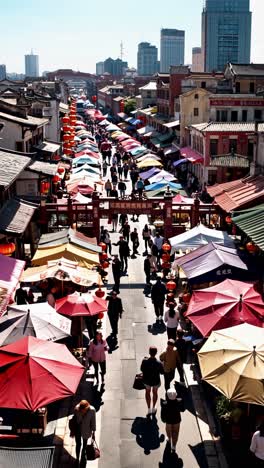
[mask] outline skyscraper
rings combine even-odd
[[[6,79],[6,65],[4,64],[0,64],[0,80],[2,80]]]
[[[138,46],[137,61],[137,65],[138,75],[141,76],[146,75],[150,75],[148,76],[155,74],[158,70],[158,51],[157,47],[147,42],[141,42]]]
[[[169,73],[170,66],[177,65],[184,65],[185,41],[185,31],[181,30],[173,29],[161,29],[161,36],[160,59],[160,73]]]
[[[249,0],[207,0],[202,15],[202,48],[204,71],[219,71],[223,70],[227,62],[238,63],[250,63],[251,37],[251,16]]]
[[[31,54],[25,55],[25,73],[26,77],[39,77],[39,56],[34,54],[33,55],[33,51],[31,51]]]

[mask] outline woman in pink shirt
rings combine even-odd
[[[106,352],[108,348],[106,340],[104,340],[101,332],[97,331],[95,338],[91,342],[87,353],[87,357],[90,363],[94,366],[96,382],[98,384],[99,380],[98,375],[98,370],[100,365],[102,384],[104,383],[104,378],[106,371]]]

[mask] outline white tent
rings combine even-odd
[[[152,177],[149,179],[151,184],[157,182],[164,181],[162,180],[171,181],[175,181],[176,179],[176,177],[170,173],[165,170],[161,170],[158,174],[156,174]]]
[[[234,243],[233,241],[226,232],[207,228],[202,224],[200,224],[194,228],[181,234],[176,236],[169,239],[173,250],[187,250],[196,249],[201,246],[206,245],[211,242],[218,244],[223,245],[227,247],[234,248]]]

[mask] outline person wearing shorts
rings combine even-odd
[[[149,347],[149,357],[144,358],[141,364],[141,371],[143,375],[143,380],[145,387],[145,397],[148,409],[147,417],[151,415],[151,414],[155,415],[157,410],[156,405],[158,398],[158,388],[160,387],[161,383],[160,375],[164,373],[163,365],[157,358],[156,360],[157,348],[155,347]],[[151,397],[151,391],[152,393],[152,399]],[[153,401],[151,405],[151,400]]]

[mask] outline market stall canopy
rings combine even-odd
[[[100,175],[100,169],[97,167],[91,167],[89,164],[85,163],[85,164],[79,167],[73,168],[73,173],[74,175],[80,173],[82,173],[84,171],[91,172],[89,173]]]
[[[96,153],[88,149],[85,150],[78,153],[75,153],[74,156],[76,158],[87,155],[97,159],[100,159],[100,157],[99,153]]]
[[[173,181],[177,178],[174,175],[164,170],[161,170],[158,174],[154,174],[149,180],[150,180],[151,184],[165,180],[166,181]]]
[[[172,200],[173,204],[180,204],[178,205],[185,204],[189,204],[193,205],[194,203],[194,198],[191,198],[183,196],[179,194],[177,194]],[[200,204],[204,204],[201,202],[200,200]]]
[[[140,173],[140,176],[143,180],[150,179],[153,175],[158,174],[162,171],[161,170],[157,168],[151,168],[150,170],[143,172]]]
[[[169,182],[165,180],[161,180],[161,181],[153,183],[145,187],[145,191],[150,191],[157,190],[164,187],[166,188],[169,187],[169,188],[174,190],[178,190],[182,189],[182,188],[181,184],[177,184],[172,182]]]
[[[5,408],[26,409],[31,411],[35,411],[39,408],[43,407],[50,403],[75,394],[84,370],[83,366],[77,361],[65,345],[55,343],[41,340],[31,336],[25,337],[9,345],[0,348],[0,407]]]
[[[116,125],[111,123],[111,124],[106,127],[106,130],[109,132],[111,132],[119,130],[119,127]]]
[[[88,195],[94,192],[94,188],[95,180],[91,180],[91,178],[85,177],[81,179],[82,180],[78,179],[73,181],[69,181],[69,183],[67,183],[67,190],[69,194],[76,194],[79,192],[84,195]]]
[[[100,263],[98,254],[90,250],[68,243],[51,247],[39,247],[34,256],[32,260],[32,265],[38,266],[45,265],[48,260],[54,260],[59,259],[62,257],[72,261],[78,262],[80,266],[88,268],[92,268],[96,266]]]
[[[191,284],[198,284],[222,280],[226,278],[240,279],[244,279],[248,270],[247,266],[239,256],[236,250],[213,243],[208,243],[210,244],[198,248],[195,250],[175,260],[172,266],[175,269],[180,266]]]
[[[72,294],[60,299],[56,301],[56,310],[58,313],[72,317],[93,316],[98,314],[107,310],[107,302],[106,300],[93,295],[90,293],[80,293],[76,292]]]
[[[137,165],[139,169],[147,167],[161,167],[164,166],[160,163],[162,162],[157,161],[154,159],[146,159],[146,160],[139,163]]]
[[[149,158],[156,159],[154,160],[161,161],[161,157],[157,156],[157,155],[150,153],[147,154],[142,156],[141,156],[136,159],[136,162],[141,162]]]
[[[244,323],[248,323],[263,328],[264,326],[264,303],[260,294],[256,289],[256,284],[227,279],[216,285],[206,289],[193,291],[186,315],[201,333],[204,336],[209,336],[212,331],[226,328]]]
[[[251,404],[264,405],[264,400],[263,384],[264,378],[264,329],[247,324],[242,324],[224,330],[214,331],[198,353],[199,362],[203,379],[231,400]]]
[[[166,191],[167,193],[167,185],[162,187],[161,187],[158,189],[157,190],[145,191],[145,196],[149,199],[157,197],[163,197],[165,193]],[[181,193],[182,195],[186,195],[186,193],[184,190],[180,190],[177,188],[170,188],[170,190],[172,194]]]
[[[69,242],[73,244],[87,249],[99,253],[103,252],[102,251],[101,247],[97,245],[97,240],[95,237],[91,238],[86,236],[80,232],[70,228],[66,229],[52,233],[44,234],[40,237],[39,243],[39,247],[44,247],[57,246],[62,244],[66,244]]]
[[[170,238],[170,242],[174,251],[179,249],[183,250],[187,250],[195,249],[203,245],[206,245],[211,242],[218,244],[223,245],[227,247],[234,248],[234,243],[230,236],[224,231],[220,231],[208,228],[201,224],[192,229],[174,237]]]
[[[193,149],[189,147],[183,147],[185,148],[180,148],[180,152],[181,156],[187,160],[187,161],[195,164],[198,163],[202,163],[204,160],[203,156],[199,153]]]
[[[73,262],[63,258],[51,261],[49,261],[45,265],[38,267],[29,268],[25,270],[23,275],[22,280],[27,283],[32,283],[42,281],[48,278],[53,278],[65,282],[71,281],[75,284],[87,287],[90,287],[96,284],[99,284],[99,276],[97,272],[89,269],[80,267],[77,262]]]
[[[8,308],[8,312],[0,320],[0,346],[4,346],[12,343],[26,336],[33,336],[39,339],[50,341],[57,341],[69,337],[71,334],[71,321],[63,317],[59,317],[54,308],[46,302],[44,303],[40,303],[21,305],[15,305]]]
[[[129,150],[129,151],[133,157],[137,156],[137,155],[146,153],[149,150],[146,148],[147,147],[141,146],[140,147]]]
[[[20,280],[25,265],[25,261],[19,260],[0,254],[0,317],[4,313]]]
[[[73,168],[87,164],[93,166],[98,166],[99,164],[99,163],[98,159],[88,155],[84,155],[74,159],[72,165]]]

